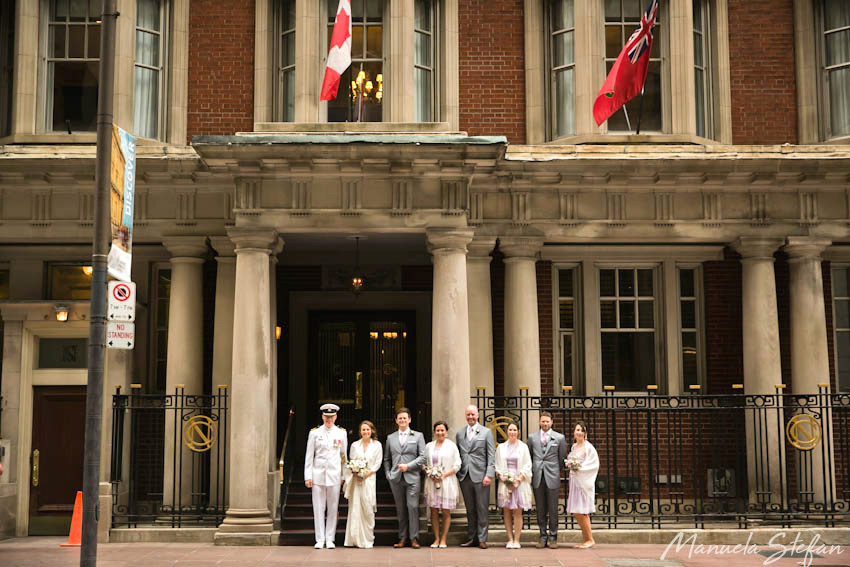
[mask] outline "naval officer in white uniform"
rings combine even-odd
[[[347,448],[347,435],[345,430],[334,425],[339,407],[334,404],[323,404],[321,408],[324,424],[310,431],[308,438],[305,461],[304,477],[306,486],[312,490],[316,543],[314,547],[318,549],[325,547],[333,550],[336,529],[340,488],[344,479],[343,470]]]

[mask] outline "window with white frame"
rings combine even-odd
[[[663,131],[662,114],[662,26],[664,14],[663,3],[659,3],[656,21],[653,30],[653,42],[643,96],[636,96],[621,109],[609,118],[607,123],[609,132],[631,131],[636,128],[638,116],[641,115],[641,131]],[[639,24],[646,7],[642,0],[605,0],[605,73],[608,74],[626,42]]]
[[[383,118],[384,75],[383,70],[384,53],[383,49],[384,31],[384,0],[352,0],[351,5],[351,30],[352,36],[351,65],[342,75],[336,99],[327,103],[327,122],[380,122]],[[327,0],[327,32],[325,46],[325,54],[329,49],[339,2],[335,0]]]
[[[832,284],[834,323],[834,337],[836,364],[836,384],[839,391],[850,391],[850,265],[838,266],[832,265]]]
[[[295,76],[296,0],[282,0],[278,5],[279,10],[277,34],[277,71],[276,94],[277,113],[282,121],[287,122],[294,121],[295,113]]]
[[[547,55],[549,62],[550,86],[549,90],[550,108],[550,126],[552,139],[575,134],[575,37],[574,0],[551,0],[548,4],[548,46]]]
[[[414,94],[415,122],[429,122],[434,121],[435,77],[434,69],[435,57],[435,44],[436,0],[415,0],[414,33]]]
[[[96,127],[100,46],[100,0],[49,0],[46,69],[47,79],[46,100],[46,122],[48,131],[94,131]]]
[[[825,139],[850,135],[850,3],[845,0],[822,0],[818,2],[820,11],[819,18],[821,24],[820,59],[822,93],[823,125]]]
[[[689,386],[702,384],[702,362],[703,358],[701,298],[701,270],[697,267],[680,266],[678,270],[679,280],[679,320],[681,343],[680,365],[683,387],[683,391],[687,391]]]
[[[659,336],[656,294],[656,269],[652,267],[617,267],[613,268],[598,268],[599,282],[602,386],[614,386],[617,391],[644,391],[647,385],[658,384],[658,340]]]
[[[139,137],[154,139],[163,139],[163,93],[166,86],[164,79],[164,62],[167,58],[164,39],[167,12],[164,0],[136,0],[135,56],[134,75],[134,134]]]
[[[575,389],[579,387],[578,371],[580,362],[578,354],[578,332],[580,304],[578,293],[578,267],[566,267],[557,269],[558,316],[557,320],[558,330],[558,343],[560,366],[560,380],[562,386],[571,386]]]
[[[703,137],[711,137],[713,120],[711,114],[712,109],[711,100],[711,68],[710,58],[711,54],[708,28],[710,21],[710,8],[708,0],[693,0],[693,24],[694,58],[696,135]]]

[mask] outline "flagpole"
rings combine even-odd
[[[622,109],[624,113],[627,124],[627,126],[630,132],[632,131],[628,114],[626,107],[626,104],[623,104]]]
[[[638,117],[636,134],[638,135],[640,134],[640,130],[642,114],[643,105],[644,99],[645,83],[644,81],[644,86],[641,91],[641,95],[639,107],[639,112]]]
[[[363,85],[358,82],[358,92],[357,115],[357,122],[360,122],[362,117],[362,105]],[[363,70],[363,63],[361,60],[359,71],[357,77],[358,79],[360,74]]]

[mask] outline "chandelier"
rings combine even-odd
[[[352,101],[357,102],[362,94],[362,101],[380,104],[383,97],[383,75],[379,72],[374,78],[374,82],[370,76],[361,68],[355,79],[351,81],[351,93]]]

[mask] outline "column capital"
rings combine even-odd
[[[173,258],[183,257],[192,258],[204,258],[207,254],[207,236],[164,236],[162,245],[166,248]]]
[[[731,247],[742,256],[742,260],[752,260],[756,259],[773,260],[773,255],[783,243],[783,239],[774,238],[743,236],[731,243]]]
[[[535,260],[543,245],[543,239],[539,237],[534,237],[521,236],[517,237],[499,237],[499,248],[505,255],[506,259],[515,258],[521,259],[523,258]]]
[[[455,228],[428,228],[426,231],[426,239],[431,254],[436,254],[450,252],[460,252],[466,254],[467,250],[467,246],[473,239],[474,233],[474,229]]]
[[[235,255],[235,245],[231,239],[227,236],[210,236],[209,241],[211,246],[217,253],[219,258],[234,257]]]
[[[471,260],[485,261],[489,263],[492,259],[490,255],[495,247],[496,241],[496,237],[485,237],[475,236],[468,245],[468,258]]]
[[[279,245],[282,250],[283,243],[276,230],[269,228],[232,227],[227,230],[228,236],[235,246],[235,252],[238,256],[239,252],[250,250],[263,252],[270,255]]]
[[[789,236],[786,244],[783,249],[789,256],[789,262],[812,260],[820,261],[823,251],[833,243],[830,240],[811,237]]]

